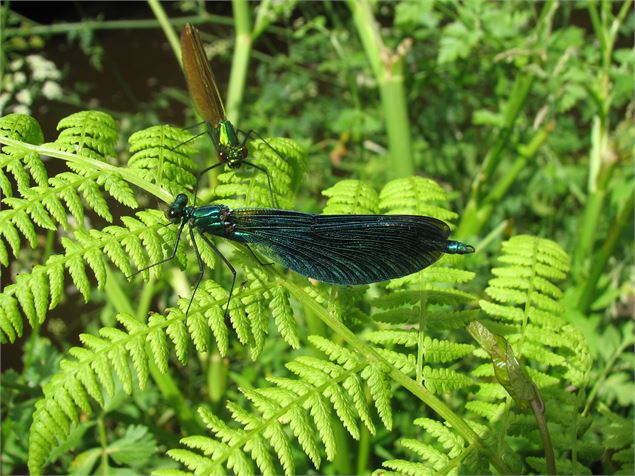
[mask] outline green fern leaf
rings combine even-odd
[[[66,204],[70,213],[81,223],[83,219],[83,208],[78,191],[83,195],[87,205],[106,220],[111,220],[112,217],[100,186],[103,186],[106,192],[125,205],[133,207],[137,206],[136,200],[130,186],[114,172],[97,171],[91,166],[73,162],[66,163],[75,172],[62,172],[49,180],[42,161],[36,153],[24,151],[18,147],[10,148],[5,147],[0,155],[0,170],[5,168],[14,174],[22,198],[12,198],[10,189],[4,191],[8,196],[3,201],[10,208],[0,212],[0,228],[4,237],[11,246],[15,254],[19,253],[20,243],[16,236],[16,228],[27,239],[31,247],[37,247],[37,236],[35,226],[55,231],[58,224],[67,229],[67,217],[62,201]],[[116,132],[113,119],[102,113],[88,112],[70,116],[60,122],[61,137],[55,144],[47,144],[52,148],[77,154],[87,149],[87,156],[101,160],[112,153]],[[31,188],[28,168],[33,179],[38,185]],[[95,141],[104,142],[97,145]]]
[[[429,467],[424,464],[420,463],[416,463],[405,460],[396,459],[392,460],[385,461],[381,464],[387,468],[395,470],[399,475],[416,476],[430,474],[434,472]],[[381,471],[382,475],[385,472]]]
[[[288,293],[285,288],[279,286],[273,288],[272,293],[273,296],[270,302],[270,309],[277,328],[284,340],[294,349],[298,349],[300,345],[299,337],[297,331],[297,327],[289,301]]]
[[[192,340],[198,352],[206,352],[208,348],[208,343],[210,336],[210,329],[208,326],[204,315],[200,313],[192,313],[192,315],[188,317],[186,322],[189,333],[192,337]]]
[[[57,128],[60,133],[56,141],[48,146],[63,151],[73,153],[104,162],[107,157],[114,155],[114,146],[118,137],[117,127],[113,118],[104,112],[96,111],[82,111],[66,117],[59,122]]]
[[[494,421],[498,420],[505,410],[505,403],[496,403],[481,401],[470,401],[465,404],[466,409],[473,413],[482,417],[486,420],[490,421]]]
[[[166,329],[166,333],[170,338],[174,345],[177,358],[183,365],[188,361],[188,347],[189,341],[187,337],[187,330],[184,322],[185,312],[174,310],[170,315],[172,318],[170,323]]]
[[[0,295],[0,328],[2,331],[0,342],[14,342],[16,338],[22,335],[23,329],[23,323],[18,306],[17,301],[11,297],[3,295]],[[6,287],[4,291],[8,291],[11,285]]]
[[[22,148],[4,145],[0,151],[0,191],[7,197],[13,197],[13,192],[5,171],[11,172],[16,182],[17,188],[20,193],[29,188],[31,176],[38,185],[45,185],[48,178],[43,164],[37,155]],[[10,114],[0,118],[0,136],[18,140],[29,144],[40,145],[43,141],[43,133],[38,122],[29,116],[18,114]]]
[[[267,449],[266,441],[271,442],[283,466],[286,475],[290,475],[294,474],[294,465],[286,435],[280,429],[280,425],[273,425],[265,431],[264,437],[255,438],[249,447],[252,457],[263,475],[274,475],[278,474],[275,468],[272,458]]]
[[[423,428],[427,434],[435,438],[442,446],[447,451],[447,455],[451,458],[456,457],[463,448],[465,441],[444,424],[438,421],[427,418],[418,418],[414,420],[414,424]]]
[[[451,369],[443,368],[437,369],[425,366],[422,373],[426,388],[428,388],[432,393],[449,392],[475,384],[474,381],[469,377]]]
[[[375,190],[368,185],[358,180],[342,180],[332,187],[323,191],[322,194],[330,199],[323,210],[324,214],[379,214],[379,198]]]
[[[9,114],[0,118],[0,136],[10,138],[31,144],[38,145],[42,144],[44,140],[43,133],[38,121],[30,116],[22,114]]]
[[[361,375],[366,381],[376,408],[381,419],[385,427],[389,430],[392,428],[392,414],[390,406],[390,399],[391,393],[385,371],[379,364],[371,364],[364,369]]]
[[[408,438],[402,438],[399,444],[420,458],[421,460],[429,462],[430,466],[434,469],[439,470],[449,463],[449,457],[443,452],[436,449],[432,446],[419,441],[419,440]]]
[[[38,321],[36,311],[30,286],[28,284],[29,278],[25,275],[18,275],[16,278],[16,296],[19,303],[32,327],[34,327]]]
[[[161,328],[167,319],[159,314],[153,314],[149,317],[148,324],[151,330],[150,331],[147,338],[155,365],[161,373],[167,373],[168,369],[168,361],[169,351],[166,336]]]
[[[195,165],[191,157],[195,149],[191,140],[193,136],[189,132],[167,125],[159,125],[132,134],[129,140],[131,156],[128,163],[129,167],[139,172],[142,177],[149,182],[154,183],[167,190],[173,195],[180,193],[193,187],[196,182],[193,172]]]
[[[568,270],[568,257],[559,245],[549,240],[521,235],[503,243],[503,255],[499,260],[507,266],[493,269],[494,278],[490,280],[486,292],[493,302],[481,301],[481,307],[490,317],[499,321],[513,322],[518,324],[516,334],[506,335],[510,342],[519,341],[522,334],[524,344],[515,350],[525,357],[535,360],[548,367],[563,368],[568,378],[575,378],[574,384],[582,385],[590,368],[590,357],[583,337],[580,332],[559,317],[563,311],[563,306],[559,303],[562,293],[555,283],[565,278]]]
[[[362,381],[366,379],[368,389],[382,419],[390,423],[390,390],[387,384],[385,373],[378,364],[359,360],[359,356],[321,337],[314,337],[310,339],[330,353],[330,361],[312,357],[302,356],[287,364],[288,368],[297,378],[271,377],[267,379],[273,387],[258,389],[240,389],[253,408],[249,410],[231,401],[226,405],[234,420],[241,428],[231,428],[209,410],[201,407],[198,411],[207,426],[217,438],[211,441],[202,437],[184,440],[186,446],[204,451],[206,457],[202,459],[188,459],[188,467],[196,472],[205,471],[219,472],[224,468],[235,471],[238,463],[244,471],[249,461],[241,461],[248,454],[262,473],[279,473],[272,468],[274,454],[286,475],[295,472],[290,437],[282,425],[289,425],[292,434],[298,441],[300,446],[318,469],[321,461],[319,443],[323,445],[327,458],[331,460],[335,457],[337,449],[333,424],[334,417],[340,420],[354,438],[360,437],[358,421],[364,422],[371,431],[375,431],[367,411],[366,393]],[[178,453],[177,459],[183,459],[183,454]]]
[[[167,368],[167,349],[165,349],[165,336],[158,340],[156,334],[160,332],[167,332],[165,319],[151,318],[147,325],[127,315],[118,315],[117,319],[125,327],[126,331],[113,328],[101,328],[99,337],[85,334],[80,337],[84,347],[75,347],[69,351],[69,357],[60,363],[60,369],[43,388],[44,398],[37,402],[30,434],[29,468],[33,474],[40,474],[52,448],[60,444],[58,439],[68,436],[71,424],[78,424],[77,409],[87,413],[92,412],[90,399],[101,405],[105,403],[105,395],[113,396],[115,388],[112,372],[116,375],[127,393],[131,393],[134,382],[129,362],[135,370],[137,384],[141,389],[147,384],[149,352],[158,349],[152,356],[159,368]],[[146,348],[145,342],[151,342]]]
[[[457,214],[446,209],[447,197],[445,192],[435,181],[425,178],[416,176],[394,180],[385,185],[380,194],[379,208],[386,213],[397,214],[428,215],[450,223],[457,218]]]
[[[412,374],[416,369],[416,360],[414,355],[383,348],[377,349],[377,351],[389,364],[402,372],[406,374]]]
[[[9,244],[12,250],[14,255],[18,255],[20,248],[20,238],[14,224],[10,222],[4,221],[1,228],[0,227],[0,232],[5,239]],[[0,217],[3,212],[0,212]]]

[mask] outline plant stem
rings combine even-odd
[[[586,264],[595,242],[598,224],[603,213],[603,206],[607,191],[607,187],[613,168],[611,164],[603,164],[609,137],[607,124],[596,116],[592,134],[592,144],[589,165],[589,197],[586,203],[579,228],[580,232],[573,255],[572,266],[572,274],[575,281],[579,282],[585,278],[584,273],[587,268]]]
[[[635,343],[635,339],[631,334],[613,353],[606,364],[601,374],[595,379],[595,383],[587,398],[584,409],[581,414],[582,417],[586,417],[601,387],[606,384],[606,380],[617,360],[626,350],[631,350]]]
[[[606,1],[602,2],[601,16],[597,11],[596,2],[589,2],[588,9],[594,31],[599,41],[602,57],[602,68],[595,82],[590,88],[598,109],[593,119],[593,125],[591,135],[591,148],[589,160],[589,180],[588,187],[590,196],[586,204],[581,223],[579,227],[581,234],[573,255],[572,274],[575,281],[580,282],[587,279],[585,275],[587,259],[590,254],[595,243],[599,221],[604,214],[603,207],[613,168],[612,153],[610,149],[610,130],[608,113],[612,102],[612,92],[610,86],[610,70],[613,50],[619,29],[624,20],[632,2],[629,0],[623,4],[617,16],[612,18],[610,3]]]
[[[102,415],[97,418],[97,427],[99,438],[100,445],[101,449],[100,453],[101,457],[101,465],[100,463],[101,474],[107,474],[108,462],[108,451],[107,453],[108,442],[106,430],[103,415]]]
[[[31,25],[27,28],[18,27],[6,28],[3,34],[9,37],[19,37],[37,35],[49,36],[54,35],[62,35],[84,29],[93,31],[102,30],[126,30],[155,29],[161,26],[160,22],[154,19],[126,20],[115,20],[111,21],[91,20],[87,19],[80,22],[57,23],[49,25]],[[188,23],[193,24],[210,23],[214,23],[226,25],[232,25],[232,20],[226,17],[208,14],[203,17],[199,16],[192,16],[180,17],[173,19],[169,19],[169,23],[173,26],[183,26]]]
[[[0,137],[0,144],[18,147],[43,155],[90,167],[96,169],[119,174],[123,179],[147,192],[148,193],[167,203],[171,203],[174,197],[162,188],[143,179],[140,175],[128,168],[115,166],[105,162],[93,159],[47,147],[46,144],[42,146],[30,144],[5,137]]]
[[[178,37],[164,9],[159,0],[147,0],[160,25],[166,36],[175,56],[180,65],[182,62],[180,44]]]
[[[530,401],[531,409],[536,421],[543,446],[547,469],[547,474],[552,475],[557,474],[552,442],[546,420],[544,416],[544,405],[542,401],[531,399]]]
[[[529,161],[533,159],[555,128],[555,122],[549,122],[541,129],[536,133],[528,144],[518,147],[518,151],[519,155],[506,174],[499,178],[496,184],[482,201],[478,208],[471,213],[465,213],[463,219],[459,228],[455,234],[458,238],[465,239],[478,235],[489,219],[499,203],[503,200],[507,193]]]
[[[360,437],[358,445],[357,458],[357,465],[356,474],[360,475],[366,472],[367,470],[370,448],[370,435],[368,430],[365,425],[361,425],[360,433]]]
[[[384,45],[379,33],[379,29],[373,14],[371,5],[368,0],[349,0],[348,5],[352,12],[355,25],[375,77],[379,85],[380,95],[387,132],[390,155],[390,162],[386,168],[393,178],[407,177],[413,175],[414,170],[411,139],[403,72],[405,51],[390,52]]]
[[[250,58],[252,43],[251,25],[249,11],[249,3],[245,0],[233,0],[232,3],[234,15],[235,35],[235,44],[229,81],[229,85],[227,95],[227,115],[230,120],[236,124],[240,123],[240,116]]]
[[[356,335],[343,323],[332,318],[326,310],[297,285],[285,279],[278,279],[279,284],[283,286],[308,309],[315,313],[331,330],[341,337],[362,356],[368,361],[381,363],[386,369],[390,369],[388,373],[391,378],[409,391],[444,419],[467,441],[479,447],[481,451],[488,455],[489,461],[501,473],[509,474],[510,470],[502,459],[489,448],[464,420],[457,415],[443,402],[436,397],[424,387],[390,364],[369,345]]]
[[[578,308],[584,315],[588,312],[596,296],[596,285],[609,259],[613,254],[619,239],[625,228],[632,222],[635,200],[632,192],[623,207],[616,220],[611,227],[607,237],[599,251],[594,256],[589,274],[585,279],[585,284],[578,304]]]
[[[534,74],[519,73],[515,80],[509,99],[505,107],[504,122],[497,135],[497,139],[483,161],[481,169],[472,183],[469,198],[460,222],[455,233],[457,237],[462,238],[473,235],[481,229],[485,222],[484,221],[492,211],[479,218],[482,198],[485,186],[490,182],[494,173],[502,161],[502,153],[507,146],[520,111],[525,104],[534,80]],[[499,187],[511,186],[511,180],[502,178]],[[511,170],[517,175],[511,177],[515,179],[520,170]],[[496,204],[492,203],[491,208]]]

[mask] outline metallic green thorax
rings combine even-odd
[[[223,205],[209,205],[202,207],[186,207],[191,219],[192,225],[203,233],[209,233],[213,235],[225,237],[230,237],[233,231],[233,225],[228,220],[232,210]]]
[[[240,166],[242,161],[247,157],[247,148],[239,142],[235,128],[229,120],[224,119],[220,121],[216,127],[211,126],[208,130],[217,149],[218,158],[222,162],[227,164],[232,168],[236,168]]]

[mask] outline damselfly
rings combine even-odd
[[[230,270],[233,277],[225,312],[228,308],[236,280],[236,270],[210,240],[209,235],[219,236],[247,245],[254,245],[262,254],[304,276],[328,283],[344,285],[358,285],[384,281],[412,274],[432,264],[443,254],[468,254],[474,252],[474,248],[461,242],[448,240],[450,229],[445,222],[428,216],[406,215],[321,215],[288,210],[247,208],[233,210],[223,205],[188,206],[187,195],[179,194],[166,212],[167,220],[179,226],[171,256],[138,272],[171,260],[175,257],[182,232],[187,224],[199,267],[199,275],[187,310],[188,312],[204,273],[203,263],[194,238],[194,231],[212,248]]]

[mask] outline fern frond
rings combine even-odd
[[[11,184],[6,174],[8,172],[12,174],[15,180],[18,192],[22,193],[30,187],[31,178],[37,185],[45,185],[48,179],[45,167],[37,154],[18,147],[4,145],[0,151],[0,190],[5,197],[13,197]],[[15,114],[10,114],[0,118],[0,135],[30,144],[41,145],[44,139],[41,128],[37,120],[27,115]]]
[[[248,161],[266,170],[267,174],[248,165],[244,165],[237,169],[232,170],[226,167],[222,173],[217,176],[217,184],[214,190],[214,202],[222,203],[232,208],[238,208],[247,206],[272,208],[271,197],[267,173],[271,182],[271,187],[280,208],[288,208],[293,205],[295,194],[298,189],[303,178],[306,165],[306,150],[296,142],[285,138],[267,138],[268,145],[258,139],[249,142],[249,152]],[[272,146],[278,153],[274,152]]]
[[[415,475],[424,474],[460,474],[468,471],[462,471],[462,465],[456,461],[467,449],[463,439],[455,434],[449,427],[440,422],[427,418],[416,418],[413,423],[424,431],[419,438],[401,438],[398,443],[419,461],[406,461],[402,459],[393,459],[382,462],[382,466],[402,473]]]
[[[99,215],[108,221],[112,221],[110,210],[100,187],[119,202],[131,208],[138,207],[132,188],[116,173],[99,172],[73,164],[71,166],[77,173],[64,172],[50,178],[47,186],[40,186],[24,189],[21,193],[23,198],[6,197],[2,202],[10,208],[0,211],[0,233],[11,247],[15,256],[20,250],[20,241],[15,239],[18,231],[26,238],[32,248],[36,248],[37,227],[56,231],[58,225],[68,229],[67,213],[71,214],[79,223],[83,223],[84,212],[80,194],[83,196],[85,203]]]
[[[192,472],[251,474],[258,472],[265,474],[294,474],[295,463],[292,451],[292,437],[297,440],[300,447],[317,469],[321,466],[322,452],[332,461],[337,451],[333,426],[334,419],[340,420],[354,440],[360,438],[359,423],[363,423],[371,433],[376,432],[368,411],[365,392],[369,393],[383,422],[390,428],[392,420],[390,406],[391,392],[387,382],[386,371],[376,363],[366,361],[357,354],[337,345],[325,338],[312,336],[310,342],[328,355],[329,360],[313,357],[298,357],[286,366],[296,377],[269,377],[270,387],[240,390],[250,403],[251,409],[246,409],[230,401],[227,406],[232,415],[232,420],[239,423],[239,427],[230,427],[207,408],[200,408],[199,413],[214,436],[192,436],[180,440],[187,448],[170,450],[168,454],[185,465]]]
[[[48,145],[52,148],[102,161],[114,155],[114,146],[118,137],[117,127],[113,118],[104,112],[96,111],[82,111],[66,117],[59,122],[57,128],[60,133],[55,142]]]
[[[21,198],[13,198],[10,188],[2,191],[8,195],[2,202],[10,208],[0,211],[0,233],[7,242],[16,256],[20,250],[19,233],[24,236],[33,249],[37,246],[37,227],[55,231],[58,225],[67,230],[67,214],[71,214],[79,223],[83,223],[84,212],[81,197],[88,206],[104,219],[111,221],[112,217],[104,195],[108,194],[120,203],[132,208],[138,207],[131,187],[115,172],[99,170],[79,163],[66,163],[73,172],[62,172],[49,179],[41,159],[37,154],[14,147],[3,147],[3,153],[15,151],[15,157],[22,157],[7,168],[12,171],[23,170],[15,176]],[[98,160],[105,160],[107,154],[112,154],[116,133],[113,120],[106,114],[92,111],[73,115],[61,120],[58,127],[62,132],[56,142],[47,145],[51,148],[73,152],[78,151]],[[26,171],[19,168],[20,160],[24,160],[38,186],[30,187]],[[5,244],[0,242],[0,263],[7,265]],[[31,121],[17,117],[15,122],[26,127],[35,127]],[[11,117],[0,118],[0,123],[10,122]],[[0,164],[7,162],[0,158]],[[5,181],[0,178],[0,185]]]
[[[194,174],[195,164],[191,157],[195,150],[192,140],[192,133],[167,125],[158,125],[136,132],[129,137],[129,148],[132,155],[128,162],[129,167],[138,171],[143,178],[149,182],[154,183],[167,190],[173,195],[192,189],[196,181]]]
[[[563,295],[557,284],[566,278],[569,266],[567,253],[556,243],[542,238],[520,235],[503,243],[503,254],[499,260],[503,265],[492,270],[493,277],[484,292],[491,300],[481,300],[479,304],[490,320],[470,323],[471,332],[491,357],[491,363],[474,369],[473,376],[499,382],[499,387],[483,380],[475,399],[466,404],[466,409],[490,422],[500,419],[505,422],[505,431],[531,445],[542,443],[533,415],[520,412],[530,407],[529,402],[544,402],[546,419],[550,432],[559,436],[552,439],[558,472],[588,473],[589,469],[579,461],[573,462],[569,456],[572,447],[577,446],[588,425],[580,415],[580,398],[564,388],[568,385],[585,386],[591,365],[588,347],[582,333],[562,318],[564,308],[560,301]],[[525,458],[525,463],[538,472],[548,471],[544,458]],[[517,405],[509,405],[510,394]],[[538,419],[543,417],[534,410]],[[579,447],[578,454],[584,454]]]
[[[58,305],[63,295],[64,281],[64,270],[67,269],[73,283],[84,297],[88,301],[91,286],[86,271],[87,266],[93,272],[99,288],[104,287],[106,276],[106,259],[128,276],[133,272],[133,266],[141,267],[166,257],[170,251],[166,243],[174,243],[176,230],[162,226],[162,217],[159,211],[143,211],[137,213],[136,218],[128,217],[123,220],[125,227],[111,226],[103,229],[86,231],[80,228],[74,232],[74,240],[63,236],[61,242],[65,250],[64,254],[50,256],[43,265],[36,265],[31,273],[21,274],[14,284],[5,287],[0,296],[0,324],[2,341],[11,341],[22,335],[20,308],[32,325],[36,322],[42,323],[46,316],[46,311],[54,308]],[[179,263],[185,263],[184,251],[180,248],[176,258]]]
[[[499,260],[507,266],[492,269],[492,273],[495,277],[491,279],[485,291],[492,301],[480,301],[481,308],[494,320],[513,323],[516,331],[506,336],[511,343],[523,341],[515,351],[522,356],[538,363],[545,367],[564,370],[562,376],[575,385],[583,385],[590,368],[590,355],[583,336],[576,328],[561,318],[565,308],[558,302],[563,295],[556,283],[564,279],[568,270],[569,264],[567,253],[556,243],[545,239],[521,235],[503,243],[503,254]]]
[[[321,194],[329,198],[326,205],[323,210],[323,214],[375,214],[379,213],[379,198],[377,192],[370,186],[358,180],[341,180],[332,187],[323,191]]]
[[[147,385],[150,359],[161,372],[167,372],[170,341],[179,361],[187,363],[190,342],[200,352],[208,352],[212,335],[221,354],[226,355],[228,348],[228,329],[223,315],[228,293],[220,286],[209,279],[201,283],[197,298],[186,317],[185,310],[189,303],[189,297],[178,301],[178,308],[169,309],[167,315],[151,314],[146,324],[122,313],[116,317],[123,329],[110,327],[100,328],[99,335],[81,334],[80,339],[84,346],[71,348],[67,359],[60,364],[60,369],[44,387],[44,397],[36,405],[29,441],[29,468],[33,474],[40,474],[52,449],[64,441],[78,421],[80,411],[90,413],[94,402],[101,406],[113,395],[116,387],[115,381],[119,382],[126,393],[130,394],[135,387],[142,389]],[[266,297],[276,294],[277,307],[289,306],[287,295],[270,286],[265,288],[260,281],[258,286],[254,285],[237,291],[230,308],[230,317],[236,326],[236,316],[242,312],[243,330],[236,329],[237,333],[243,332],[244,342],[259,350],[261,346],[250,327],[244,309],[252,309],[253,303],[262,300],[259,305],[266,306]],[[1,306],[1,310],[19,304],[27,315],[37,317],[39,312],[45,312],[48,297],[25,295],[31,287],[19,282],[18,297]],[[284,443],[285,433],[271,426],[264,438],[274,446],[286,468],[290,467],[290,445]],[[295,418],[293,425],[298,432],[307,428],[304,415]],[[31,275],[22,278],[32,285],[35,274],[46,279],[43,265]],[[250,464],[246,458],[236,456],[237,460],[230,458],[230,464],[237,465]],[[20,320],[5,333],[8,337],[22,324]],[[310,433],[303,432],[301,437],[308,449],[312,446],[305,437]],[[267,466],[259,453],[254,454],[258,463]],[[78,249],[72,253],[86,253],[80,244],[73,243]],[[294,411],[299,410],[304,399],[295,395],[300,401]],[[360,385],[358,398],[360,403],[364,400]],[[84,269],[78,264],[78,273]],[[258,444],[264,449],[264,440]],[[359,388],[350,383],[352,389]],[[252,354],[257,357],[257,350]]]
[[[131,316],[119,315],[118,320],[125,327],[126,331],[113,328],[102,328],[99,336],[85,334],[79,335],[84,347],[74,347],[69,352],[69,357],[61,362],[60,369],[43,388],[44,397],[36,403],[29,439],[29,468],[32,474],[41,474],[42,470],[51,450],[68,435],[72,425],[76,425],[79,420],[79,410],[90,414],[92,410],[90,399],[95,400],[99,405],[103,405],[106,398],[114,395],[115,386],[113,375],[120,381],[125,392],[131,394],[134,380],[142,390],[147,382],[149,357],[162,369],[167,369],[164,329],[170,324],[165,318],[152,316],[147,324],[137,321]],[[130,368],[134,368],[134,379]]]
[[[444,190],[433,180],[417,176],[393,180],[384,186],[380,194],[379,208],[386,213],[397,214],[428,215],[450,223],[457,218],[457,214],[446,209],[447,196]]]

